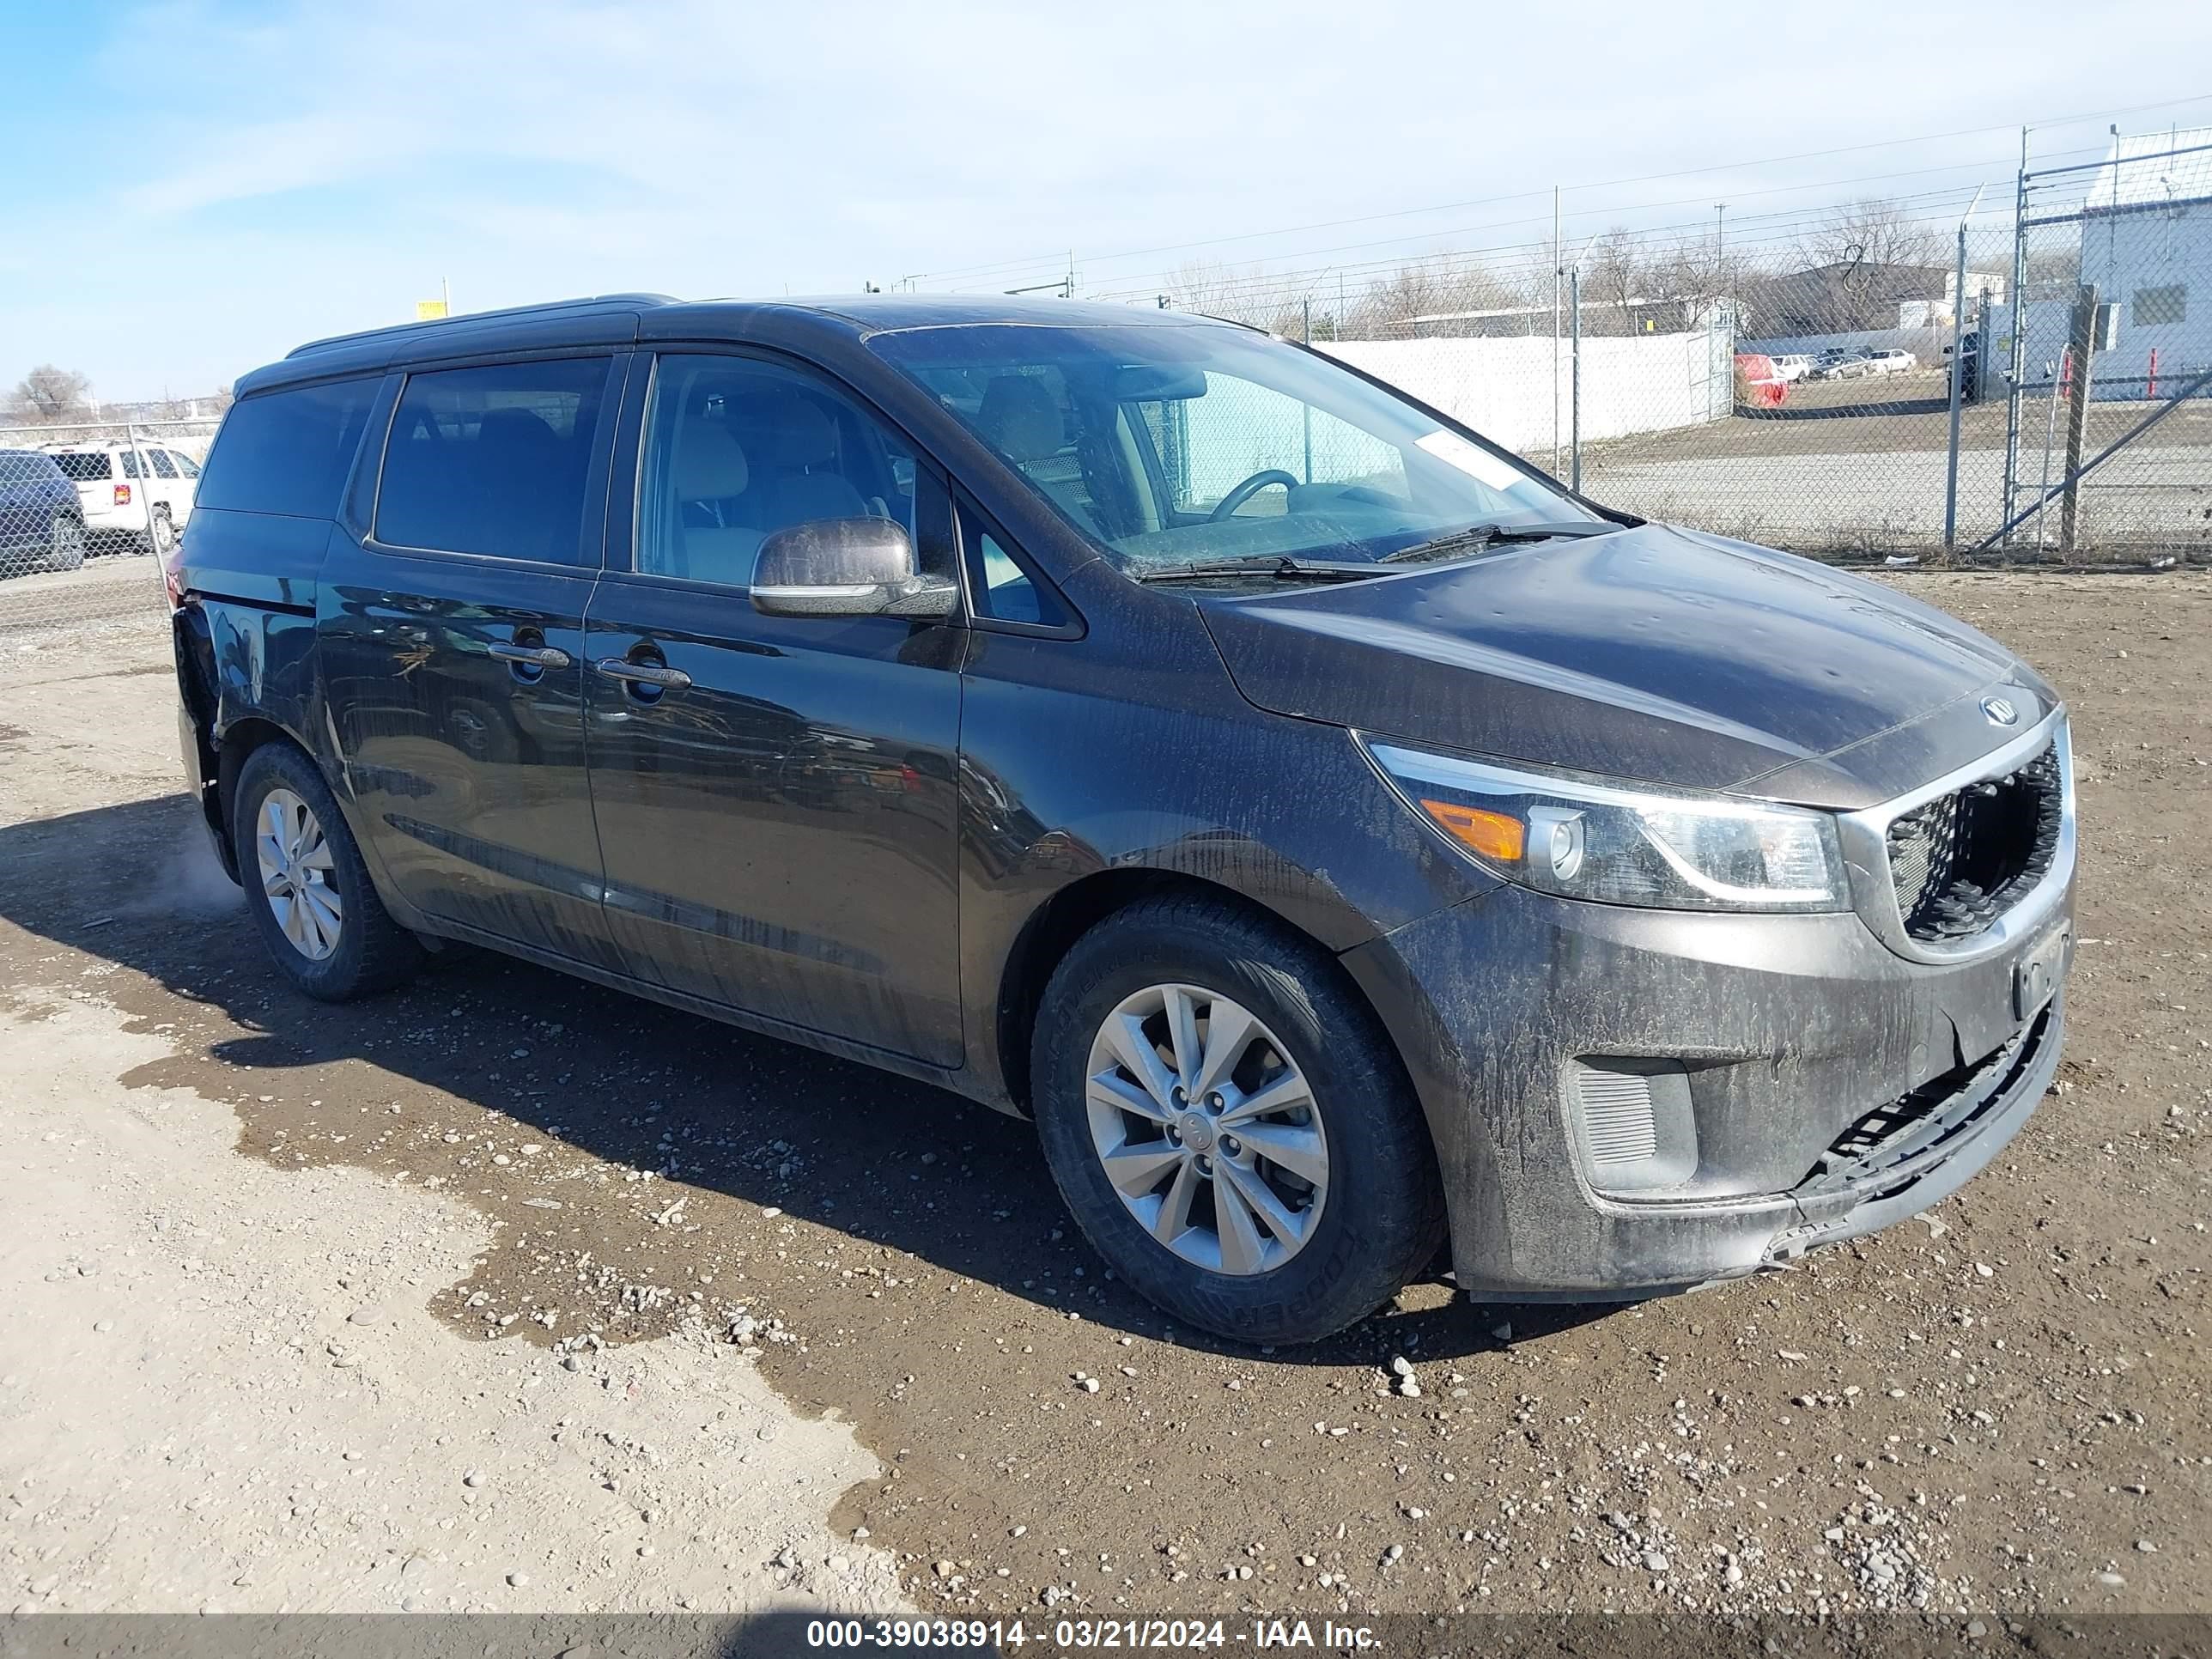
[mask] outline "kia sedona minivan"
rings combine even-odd
[[[2076,842],[2066,712],[2050,686],[2001,647],[1939,611],[1840,571],[1584,501],[1447,416],[1329,357],[1237,325],[1072,302],[896,296],[738,304],[623,295],[321,340],[240,380],[170,568],[185,760],[213,837],[276,961],[308,994],[338,1002],[396,985],[439,940],[465,941],[939,1085],[1033,1121],[1059,1191],[1097,1252],[1136,1289],[1192,1327],[1261,1344],[1316,1339],[1364,1316],[1433,1264],[1489,1301],[1629,1298],[1756,1273],[1917,1212],[1966,1182],[2021,1127],[2058,1063]]]

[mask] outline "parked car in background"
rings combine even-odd
[[[2065,710],[2052,689],[1997,643],[1907,595],[1786,554],[1603,508],[1356,368],[1253,330],[1164,310],[930,294],[693,304],[629,295],[324,340],[245,377],[211,453],[192,532],[167,565],[190,788],[273,962],[307,995],[343,1002],[404,981],[434,939],[467,941],[951,1090],[1035,1121],[1047,1166],[1081,1229],[1124,1282],[1193,1327],[1254,1344],[1316,1339],[1366,1315],[1449,1248],[1459,1291],[1499,1303],[1633,1297],[1769,1270],[1919,1212],[1958,1188],[2020,1129],[2056,1074],[2070,950],[2076,825]]]
[[[1918,368],[1917,359],[1913,353],[1904,349],[1887,349],[1870,351],[1866,355],[1869,372],[1875,374],[1891,374],[1911,372]]]
[[[36,451],[0,449],[0,578],[21,575],[42,569],[70,570],[82,566],[88,537],[78,493],[52,458]]]
[[[1809,354],[1785,354],[1771,356],[1777,376],[1786,384],[1794,383],[1806,377],[1813,367],[1814,359]]]
[[[1788,386],[1773,360],[1762,354],[1738,352],[1735,356],[1735,371],[1740,383],[1738,390],[1738,402],[1756,407],[1780,406],[1787,396]]]
[[[183,452],[161,445],[108,441],[46,447],[45,450],[76,486],[87,529],[96,548],[125,545],[137,551],[165,554],[173,547],[192,510],[200,470],[198,464]]]
[[[1815,356],[1807,378],[1820,380],[1859,378],[1870,372],[1869,359],[1863,351],[1838,348],[1822,351]]]

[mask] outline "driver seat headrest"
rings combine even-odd
[[[695,420],[685,422],[680,429],[675,448],[672,483],[677,498],[684,501],[712,501],[726,499],[744,494],[750,479],[746,455],[733,434],[719,422]]]
[[[1058,404],[1048,388],[1036,376],[1002,374],[988,381],[976,421],[985,441],[1016,464],[1043,459],[1057,453],[1066,443],[1065,424]]]

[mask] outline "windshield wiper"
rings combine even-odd
[[[1147,583],[1236,575],[1258,575],[1279,580],[1329,581],[1363,580],[1378,574],[1374,562],[1304,560],[1284,554],[1197,561],[1181,564],[1158,566],[1130,572],[1133,580]]]
[[[1415,562],[1463,552],[1477,552],[1496,543],[1535,541],[1565,538],[1581,538],[1608,533],[1625,526],[1609,521],[1510,524],[1487,521],[1396,550],[1376,561],[1380,564]]]

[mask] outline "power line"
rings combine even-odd
[[[1136,249],[1080,255],[1081,263],[1091,264],[1390,220],[1539,198],[1550,193],[1552,186],[1489,197]],[[1942,133],[1886,140],[1559,186],[1570,193],[1698,176],[1712,173],[1763,167],[1910,144],[1929,143],[2019,130],[2020,123],[2011,122]],[[1065,249],[1049,254],[913,274],[908,282],[973,277],[1064,262]],[[2159,109],[2178,108],[2212,101],[2209,94],[2140,104],[2121,108],[2036,118],[2027,125],[2053,127]]]

